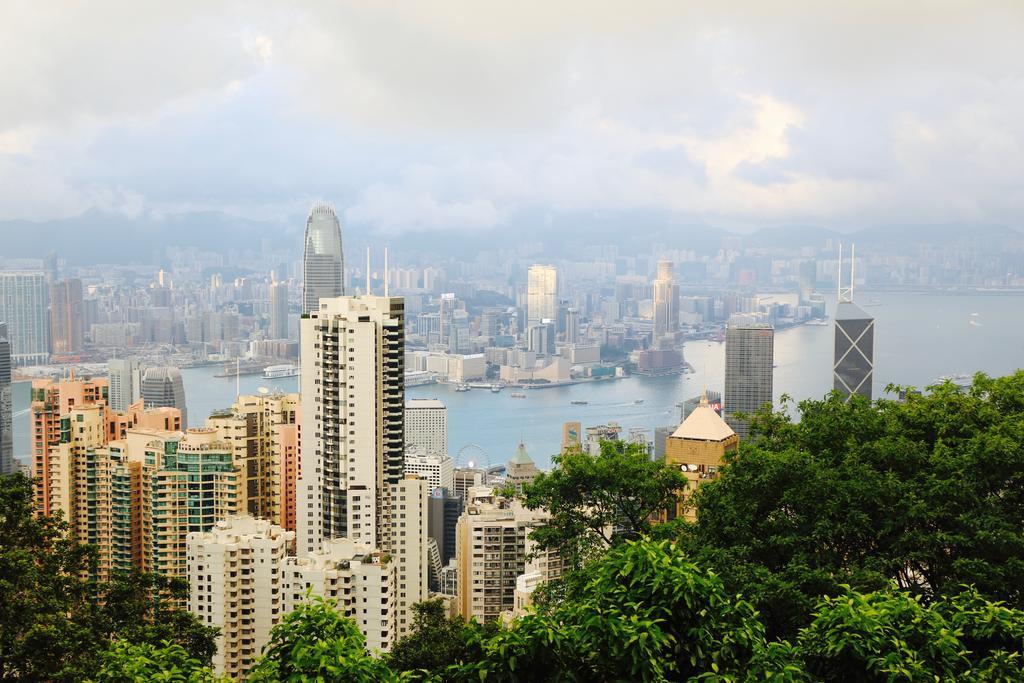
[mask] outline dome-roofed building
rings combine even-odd
[[[531,483],[540,472],[535,463],[528,454],[524,445],[521,441],[516,451],[509,461],[506,470],[506,483],[515,487],[517,493],[521,493],[524,484]]]
[[[678,466],[690,482],[690,486],[680,501],[674,515],[669,512],[669,518],[683,514],[683,502],[701,482],[715,477],[727,453],[734,451],[738,448],[739,439],[735,432],[710,405],[706,390],[702,394],[700,403],[666,441],[665,462],[671,465]],[[692,511],[688,511],[687,515],[693,517]]]

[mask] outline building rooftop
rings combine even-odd
[[[708,403],[706,390],[701,397],[700,403],[675,431],[672,435],[673,438],[678,438],[709,441],[722,441],[734,435],[734,431],[715,411]]]
[[[510,465],[526,465],[535,464],[534,462],[527,452],[524,444],[521,441],[514,454],[510,459],[508,463]]]
[[[854,303],[849,301],[843,301],[838,303],[834,317],[835,321],[850,320],[871,320],[872,316]]]

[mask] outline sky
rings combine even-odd
[[[1024,10],[1022,2],[732,2],[474,1],[404,2],[49,2],[4,0],[0,10],[0,219],[48,220],[96,209],[130,215],[216,210],[259,220],[302,216],[316,198],[335,202],[344,224],[383,234],[480,232],[508,228],[524,215],[611,212],[626,217],[662,212],[741,232],[768,226],[811,225],[843,231],[881,225],[955,224],[974,231],[989,225],[1019,226],[1024,204]]]

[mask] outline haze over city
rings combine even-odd
[[[0,679],[35,681],[447,681],[1024,680],[1024,191],[1024,7],[1014,2],[533,2],[316,2],[13,2],[0,6],[0,419]]]

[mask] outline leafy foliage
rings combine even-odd
[[[552,472],[540,475],[523,488],[524,505],[532,509],[544,508],[551,516],[546,524],[531,533],[540,550],[558,549],[571,567],[582,567],[588,559],[625,540],[638,538],[650,534],[653,515],[675,505],[679,495],[687,487],[687,480],[678,470],[661,462],[651,461],[643,447],[618,441],[604,441],[597,457],[577,449],[554,457],[557,466]]]
[[[395,671],[408,672],[426,680],[439,676],[451,666],[473,661],[481,657],[479,647],[474,646],[475,627],[467,627],[462,617],[452,618],[447,616],[444,604],[441,600],[430,600],[414,605],[415,614],[410,634],[397,642],[385,659],[389,667]],[[483,626],[485,634],[496,632],[496,625]]]
[[[100,656],[116,638],[161,648],[165,640],[181,645],[197,661],[208,665],[215,650],[216,630],[203,627],[193,615],[174,607],[172,600],[185,596],[185,582],[138,574],[118,575],[103,583],[84,579],[95,572],[95,552],[69,538],[67,524],[59,517],[36,517],[32,481],[21,474],[0,477],[0,679],[75,681],[86,679],[100,668]]]
[[[758,414],[751,425],[759,436],[730,458],[719,478],[700,487],[691,499],[698,511],[697,522],[682,535],[695,560],[717,569],[732,591],[743,589],[765,615],[770,634],[790,637],[810,621],[810,612],[820,596],[841,594],[843,583],[862,591],[880,590],[894,579],[899,587],[927,601],[958,593],[964,584],[974,584],[981,594],[1022,608],[1024,601],[1024,371],[998,380],[978,375],[968,392],[945,383],[924,394],[909,393],[906,402],[853,400],[845,402],[835,394],[822,401],[802,401],[798,406],[799,422],[792,421],[784,412]]]
[[[265,681],[269,682],[286,681],[297,682],[310,680],[329,681],[382,681],[401,680],[407,677],[394,674],[383,662],[366,652],[365,639],[354,622],[341,616],[330,602],[318,597],[312,597],[310,601],[303,604],[283,618],[272,630],[270,640],[260,660],[247,677],[249,682]]]
[[[149,681],[169,683],[216,683],[220,681],[227,683],[229,679],[216,677],[210,668],[191,656],[182,646],[165,641],[160,647],[149,643],[133,644],[123,640],[118,640],[103,654],[101,668],[92,680],[96,683],[133,683],[139,681]]]

